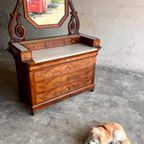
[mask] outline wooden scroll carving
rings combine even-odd
[[[73,0],[69,0],[69,5],[71,10],[70,15],[71,13],[71,18],[68,24],[68,27],[69,35],[76,34],[80,33],[79,32],[80,24],[77,11],[76,12],[73,4],[72,1]]]
[[[26,30],[24,26],[22,24],[20,19],[21,15],[19,12],[22,5],[22,0],[17,0],[17,3],[15,8],[13,12],[13,13],[10,14],[10,18],[11,17],[9,22],[8,29],[9,35],[11,39],[10,40],[11,42],[16,41],[21,41],[25,39],[26,34]]]
[[[20,17],[21,17],[20,10],[22,6],[22,0],[17,0],[17,2],[14,10],[13,13],[10,14],[10,19],[8,27],[9,37],[10,35],[10,41],[13,42],[17,42],[25,40],[26,36],[26,30],[24,26],[22,24]],[[77,11],[75,11],[74,4],[73,6],[72,0],[69,0],[69,5],[71,10],[70,15],[71,13],[71,16],[70,20],[68,24],[68,29],[69,35],[78,34],[79,32],[80,24],[78,16]]]

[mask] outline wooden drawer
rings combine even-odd
[[[40,94],[36,94],[36,102],[37,104],[42,102],[54,99],[64,95],[64,94],[68,94],[73,91],[77,90],[83,87],[87,86],[91,84],[91,77],[86,77],[88,78],[81,79],[81,81],[77,81],[72,83],[69,83],[63,86],[58,87],[54,89],[48,90],[46,88],[44,92]]]
[[[47,79],[56,77],[64,75],[70,73],[78,71],[82,71],[84,69],[92,67],[95,63],[95,58],[91,57],[92,58],[83,59],[76,61],[71,62],[63,64],[62,64],[55,66],[39,71],[34,72],[34,78],[35,82],[38,82],[43,81]]]
[[[31,50],[35,50],[44,49],[45,47],[45,42],[40,42],[38,43],[33,43],[25,44],[25,46]]]
[[[60,86],[65,85],[68,83],[71,83],[75,81],[80,81],[86,78],[86,77],[90,78],[88,77],[92,77],[93,71],[94,70],[90,67],[91,68],[83,69],[80,73],[79,71],[64,75],[63,75],[59,77],[57,77],[46,79],[43,81],[35,83],[35,92],[38,94],[42,93],[46,90],[52,90],[58,87],[62,87]]]

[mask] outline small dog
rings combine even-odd
[[[107,122],[109,123],[104,123],[93,128],[89,135],[89,136],[85,144],[131,144],[128,138],[125,133],[123,128],[120,124],[112,122]]]

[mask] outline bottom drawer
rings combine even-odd
[[[36,95],[36,102],[37,104],[45,101],[53,99],[66,94],[79,89],[80,88],[90,85],[92,82],[91,77],[87,77],[85,78],[84,78],[80,81],[78,81],[64,85],[65,86],[58,87],[50,91],[46,89],[45,90],[43,93],[39,94]]]

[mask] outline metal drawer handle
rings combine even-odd
[[[38,47],[34,46],[32,47],[35,49]]]
[[[67,72],[71,70],[70,69],[68,66],[66,69]]]
[[[66,90],[67,91],[71,90],[67,87]]]

